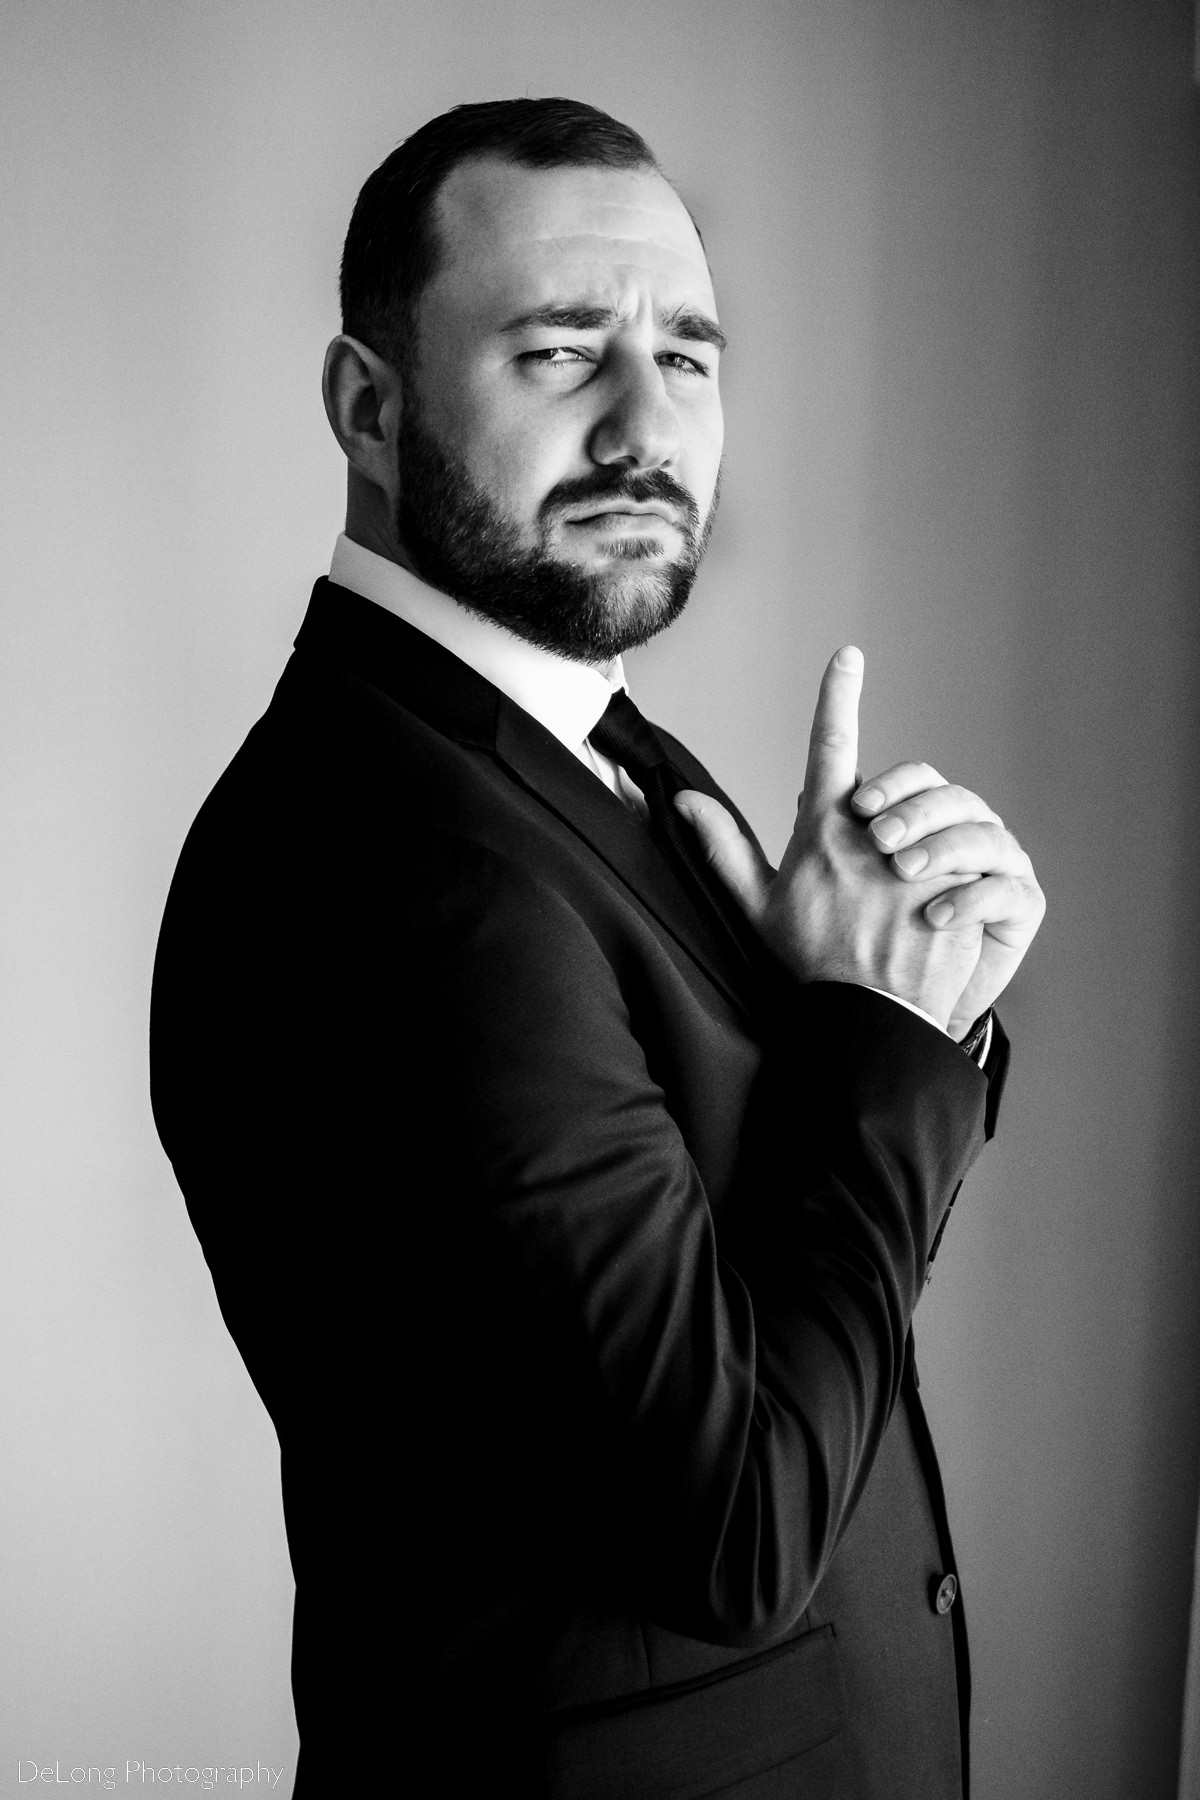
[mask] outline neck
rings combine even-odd
[[[415,574],[420,573],[396,531],[388,510],[387,497],[372,484],[365,483],[352,468],[348,477],[345,535],[359,545]]]

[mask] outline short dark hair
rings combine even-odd
[[[426,123],[400,144],[368,178],[357,197],[341,261],[340,288],[343,330],[400,368],[413,359],[417,298],[438,267],[439,247],[432,220],[434,202],[444,180],[459,163],[476,156],[497,155],[525,167],[600,166],[661,171],[650,148],[637,132],[596,108],[563,97],[547,97],[463,104]]]

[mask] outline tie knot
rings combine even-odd
[[[591,743],[603,754],[621,765],[644,792],[650,787],[651,771],[668,763],[667,753],[653,728],[623,690],[614,694],[601,718],[589,735]]]

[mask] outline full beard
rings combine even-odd
[[[397,533],[418,575],[471,610],[502,625],[529,642],[569,659],[602,664],[645,642],[672,623],[686,605],[708,538],[716,505],[716,496],[702,526],[693,496],[663,470],[634,471],[608,466],[554,488],[540,507],[538,544],[523,544],[517,524],[496,505],[463,468],[440,448],[410,407],[403,421],[397,452],[399,487],[395,521]],[[610,566],[592,573],[547,548],[553,523],[563,508],[596,498],[669,505],[684,541],[681,553],[664,563],[660,544],[651,537],[614,538],[606,545]]]

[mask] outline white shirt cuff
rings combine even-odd
[[[898,996],[877,988],[869,987],[869,990],[891,1000],[900,1005],[932,1025],[944,1035],[950,1035],[939,1023],[935,1018],[922,1008]]]
[[[881,989],[870,987],[869,990],[891,1000],[900,1005],[932,1025],[944,1035],[950,1035],[928,1012],[913,1003]],[[992,1038],[993,1018],[989,1016],[983,1039],[973,1055],[973,1058],[981,1068],[986,1062],[991,1046]]]

